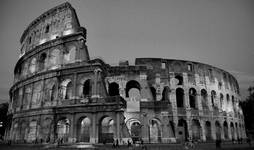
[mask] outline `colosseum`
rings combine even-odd
[[[11,120],[5,135],[5,139],[20,143],[31,143],[38,141],[45,143],[54,143],[60,139],[63,143],[74,143],[78,142],[95,143],[110,143],[117,140],[122,144],[128,141],[143,141],[147,143],[172,143],[181,142],[191,139],[203,142],[217,140],[228,140],[246,138],[243,114],[239,104],[241,100],[238,82],[230,73],[213,66],[193,61],[157,58],[136,58],[135,65],[129,65],[129,61],[121,61],[117,66],[109,65],[99,58],[90,59],[86,42],[86,29],[81,27],[74,8],[67,2],[53,8],[47,11],[32,21],[23,33],[20,40],[21,45],[20,56],[14,70],[14,82],[9,92],[10,96],[10,106],[8,112]]]

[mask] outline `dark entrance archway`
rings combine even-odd
[[[111,117],[107,116],[106,116],[102,118],[99,123],[99,143],[113,143],[114,139],[115,130],[114,121]]]

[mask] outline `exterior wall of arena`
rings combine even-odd
[[[127,61],[121,63],[117,66],[111,66],[99,59],[90,60],[86,43],[86,29],[80,26],[76,13],[69,3],[64,3],[44,13],[32,22],[24,32],[20,41],[22,46],[20,57],[14,69],[14,83],[10,90],[10,105],[8,114],[11,118],[11,122],[5,134],[5,139],[21,143],[25,142],[29,143],[37,141],[46,142],[83,142],[96,143],[111,142],[116,139],[121,143],[131,140],[136,141],[142,140],[151,143],[173,143],[190,139],[202,141],[207,141],[219,139],[228,140],[246,138],[243,114],[239,104],[240,98],[238,82],[231,74],[223,70],[203,63],[181,60],[154,58],[137,58],[134,66],[129,65]]]

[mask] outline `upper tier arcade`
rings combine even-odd
[[[80,26],[77,16],[74,9],[72,7],[68,2],[66,2],[47,11],[38,17],[33,21],[30,24],[23,33],[20,40],[21,46],[21,56],[25,53],[31,50],[35,47],[46,42],[60,37],[66,35],[73,33],[79,30]]]
[[[76,13],[73,7],[68,3],[64,3],[60,5],[55,7],[44,13],[35,19],[27,28],[22,35],[20,41],[21,45],[22,45],[20,58],[16,64],[14,71],[14,81],[15,83],[19,81],[24,80],[39,73],[52,70],[62,69],[69,65],[77,62],[88,61],[89,59],[89,55],[86,44],[86,29],[80,26]]]

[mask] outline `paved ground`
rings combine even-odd
[[[94,149],[101,150],[113,150],[112,145],[97,145],[93,146],[89,145],[75,145],[75,149],[73,145],[68,145],[57,147],[55,146],[57,145],[27,145],[19,144],[8,146],[10,145],[0,144],[0,150],[43,150],[47,149],[52,150],[74,150],[91,149],[96,150]],[[185,147],[181,144],[146,144],[147,150],[185,150]],[[246,144],[237,144],[227,143],[223,143],[221,149],[219,150],[254,150],[254,145],[250,146]],[[213,143],[200,143],[195,146],[192,150],[216,150],[215,144]],[[119,148],[115,148],[115,149],[122,150],[142,150],[142,147],[138,146],[126,147],[128,146],[120,146]]]

